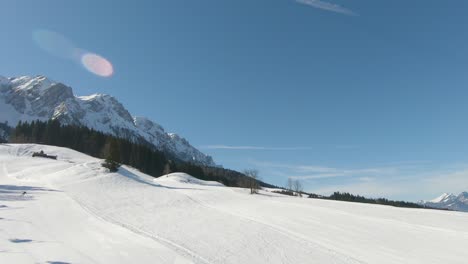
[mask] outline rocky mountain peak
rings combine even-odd
[[[172,156],[181,160],[209,166],[216,166],[212,158],[196,149],[185,139],[175,134],[166,133],[162,126],[144,117],[133,117],[129,112],[115,97],[104,94],[95,94],[87,96],[74,96],[72,88],[58,82],[53,81],[44,76],[24,76],[11,78],[0,77],[0,122],[7,122],[13,126],[20,121],[24,121],[56,119],[65,124],[82,125],[106,133],[151,145],[155,148],[167,152]]]
[[[464,211],[468,212],[468,192],[463,192],[458,195],[451,194],[447,193],[445,193],[438,197],[434,199],[427,201],[421,201],[420,203],[427,206],[437,208],[447,209],[459,211]]]

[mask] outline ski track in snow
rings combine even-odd
[[[25,221],[17,219],[12,219],[0,218],[0,263],[109,263],[132,263],[130,259],[117,261],[113,260],[109,261],[96,260],[96,255],[100,255],[99,251],[93,252],[88,249],[83,251],[82,246],[91,241],[87,240],[80,243],[76,246],[75,241],[69,240],[63,240],[62,234],[47,232],[43,230],[54,225],[54,221],[52,221],[38,225],[35,220],[36,215],[27,215],[32,221]],[[39,186],[29,179],[26,181],[17,181],[15,176],[11,176],[7,168],[10,165],[2,159],[0,155],[0,180],[1,192],[9,193],[9,196],[21,201],[28,201],[25,199],[20,199],[22,190],[30,188],[29,186]],[[55,258],[44,258],[42,253],[37,253],[47,244],[56,244],[63,248],[60,250],[55,250],[54,253],[66,250],[75,259],[79,261],[60,261]],[[22,239],[26,236],[18,236],[18,233],[23,233],[11,228],[3,228],[3,224],[7,221],[11,221],[15,223],[24,222],[28,230],[35,230],[31,232],[28,232],[27,239]],[[169,260],[156,261],[158,263],[193,263],[188,258],[180,257],[181,254],[175,253],[170,254]],[[100,227],[108,228],[114,234],[113,224],[98,215],[83,208],[88,214],[87,218],[95,219],[99,219],[101,225],[105,222],[109,224]],[[157,251],[152,251],[138,263],[148,263],[159,259]],[[29,207],[14,207],[3,205],[10,203],[0,198],[1,209],[0,216],[5,215],[5,210],[14,209],[24,209]],[[28,196],[33,197],[33,200],[42,200],[41,197],[48,194],[29,191]],[[72,168],[79,166],[86,166],[86,164],[76,164],[71,167],[51,173],[47,176],[52,176],[55,174],[65,173]],[[3,240],[15,244],[15,251],[7,248],[8,244],[2,245]],[[66,228],[77,229],[80,233],[80,225],[75,225],[70,221],[70,225],[66,225]],[[19,148],[14,151],[9,153],[13,156],[21,156],[22,152]],[[63,195],[72,198],[67,194],[57,190],[60,194],[59,200],[64,199]],[[129,236],[132,243],[135,238],[127,234],[123,238],[124,242]],[[40,206],[57,206],[56,204],[45,205],[43,200]],[[38,240],[38,237],[48,237],[48,240]],[[131,232],[130,228],[119,225],[122,228]],[[22,173],[15,173],[22,178],[26,175]],[[47,182],[42,182],[41,185],[52,186]],[[148,243],[145,239],[139,239],[137,235],[133,235],[143,242]],[[132,258],[139,259],[137,254],[132,254]],[[62,215],[55,215],[51,218],[59,217]],[[122,233],[121,229],[114,233]],[[156,249],[162,245],[156,245]],[[99,233],[100,229],[95,230]],[[75,204],[80,205],[73,200]],[[68,208],[59,208],[62,210]],[[170,251],[165,248],[164,251]],[[24,186],[25,182],[28,186]],[[34,248],[30,246],[34,244]],[[134,247],[137,245],[129,245]]]
[[[359,261],[336,251],[319,244],[313,242],[296,233],[287,230],[278,226],[266,223],[257,219],[240,214],[236,214],[227,210],[218,207],[212,206],[202,201],[184,193],[180,192],[176,189],[175,191],[180,193],[190,200],[206,208],[218,211],[236,217],[244,219],[244,220],[263,225],[272,230],[287,236],[292,239],[300,242],[306,244],[310,247],[314,248],[323,252],[326,252],[332,255],[336,258],[340,260],[344,260],[348,263],[353,264],[353,263],[360,264],[365,264],[366,262]]]
[[[90,205],[90,203],[84,203],[78,198],[74,198],[71,196],[74,200],[78,202],[82,208],[94,215],[94,216],[103,220],[122,227],[126,228],[135,233],[144,236],[148,237],[164,244],[172,248],[179,253],[185,257],[191,258],[196,263],[201,263],[210,264],[212,263],[205,259],[203,257],[180,245],[157,235],[146,232],[128,223],[116,220],[109,216],[105,216],[99,215],[98,210]]]
[[[155,179],[125,166],[117,173],[106,173],[100,165],[101,161],[67,149],[35,145],[0,145],[0,263],[44,263],[48,261],[75,263],[197,263],[204,264],[227,263],[333,263],[337,264],[406,263],[444,263],[465,264],[468,254],[464,246],[468,241],[468,214],[442,211],[397,208],[380,206],[294,198],[262,191],[260,195],[250,195],[246,190],[215,185],[211,183],[190,179],[188,175],[176,174]],[[47,153],[60,156],[58,161],[31,157],[31,153],[42,149]],[[28,191],[28,197],[20,197],[22,190]]]
[[[325,252],[331,255],[335,258],[350,264],[356,263],[363,264],[366,262],[359,261],[350,257],[333,250],[317,244],[299,235],[284,229],[280,227],[269,224],[244,215],[237,214],[218,208],[211,206],[184,193],[180,193],[188,199],[206,208],[214,210],[240,218],[252,222],[266,226],[275,232],[277,232],[287,236],[292,239],[305,244],[309,247]],[[115,224],[120,225],[133,231],[136,233],[147,236],[166,244],[181,252],[184,255],[192,258],[195,260],[199,260],[203,263],[210,264],[211,262],[186,248],[170,240],[148,232],[146,232],[128,223],[117,220],[109,216],[100,216],[97,209],[92,207],[91,203],[82,201],[77,197],[73,198],[83,207],[98,217]],[[140,181],[146,181],[143,179],[137,179]],[[84,166],[89,168],[85,162]],[[146,183],[152,185],[151,181]],[[134,178],[129,178],[133,180],[138,180]]]
[[[277,232],[287,236],[292,239],[306,244],[310,247],[315,248],[318,250],[329,253],[339,260],[344,260],[348,263],[352,264],[356,263],[357,264],[364,264],[366,263],[340,253],[327,247],[323,245],[320,245],[311,241],[296,233],[287,230],[278,226],[267,223],[254,218],[239,214],[236,214],[220,208],[211,206],[201,201],[187,195],[186,196],[187,198],[207,208],[219,211],[220,212],[244,219],[255,223],[263,225]]]

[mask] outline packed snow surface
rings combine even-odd
[[[126,166],[121,167],[118,173],[108,173],[99,165],[102,161],[65,148],[36,145],[0,145],[0,263],[295,263],[337,263],[399,263],[468,263],[468,213],[404,208],[290,197],[263,191],[258,195],[250,195],[248,190],[226,187],[217,183],[201,181],[185,174],[171,174],[155,179]],[[58,160],[31,157],[32,152],[41,150],[48,154],[58,156]]]

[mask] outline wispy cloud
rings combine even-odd
[[[280,167],[269,167],[277,170],[275,175],[286,178],[288,177],[306,181],[306,185],[309,186],[308,190],[315,193],[327,195],[335,191],[348,192],[373,197],[383,197],[395,199],[403,199],[415,201],[422,199],[429,199],[437,196],[444,192],[449,192],[458,193],[468,190],[468,164],[455,166],[451,165],[445,165],[441,168],[435,169],[431,167],[426,167],[424,162],[420,164],[424,166],[416,168],[410,163],[411,166],[407,165],[351,169],[345,169],[316,166],[307,166],[303,165],[297,166],[291,165]]]
[[[310,191],[319,194],[328,195],[336,191],[347,192],[353,193],[375,198],[382,197],[415,201],[432,199],[445,192],[449,192],[457,194],[468,189],[468,168],[457,171],[449,171],[451,170],[429,173],[423,173],[416,175],[406,176],[405,172],[401,171],[389,177],[360,177],[352,181],[342,182],[337,182],[332,184],[316,185],[311,185]]]
[[[395,167],[382,167],[368,168],[350,169],[346,169],[323,166],[311,165],[307,165],[285,164],[268,162],[256,161],[251,160],[250,163],[257,167],[263,168],[274,169],[281,169],[285,171],[284,175],[292,178],[301,179],[318,179],[338,177],[348,176],[367,175],[383,175],[395,173],[398,169]]]
[[[382,197],[394,199],[399,199],[416,201],[422,198],[421,194],[408,192],[412,189],[418,188],[417,184],[413,183],[405,182],[389,182],[381,180],[371,180],[367,181],[358,179],[360,180],[347,184],[341,184],[327,185],[321,186],[317,188],[312,188],[311,192],[324,195],[329,195],[335,191],[346,192],[362,195],[369,197],[378,198]]]
[[[353,16],[357,16],[358,14],[351,10],[346,8],[339,5],[324,1],[318,0],[295,0],[296,2],[316,8],[324,10],[338,13]]]
[[[220,144],[218,145],[207,145],[199,146],[199,148],[203,149],[226,150],[255,150],[278,151],[291,151],[308,150],[312,150],[317,149],[317,147],[305,146],[292,146],[282,147],[260,146],[238,145],[226,145]],[[332,145],[328,147],[331,148],[346,150],[350,150],[359,148],[359,146],[355,145]]]
[[[290,178],[304,180],[314,180],[331,178],[344,177],[354,177],[358,176],[369,175],[365,177],[361,177],[358,179],[373,179],[369,176],[374,176],[379,175],[377,176],[390,175],[397,169],[393,168],[382,168],[350,169],[346,169],[330,168],[329,172],[323,173],[314,173],[299,175],[292,175],[288,177]],[[303,168],[298,167],[294,169],[299,171]],[[308,171],[303,171],[306,172]]]
[[[446,172],[438,172],[429,177],[425,177],[423,181],[424,186],[427,186],[427,189],[431,190],[435,189],[439,190],[443,189],[445,193],[446,192],[451,192],[458,193],[464,191],[468,191],[468,168],[465,168],[457,170]]]
[[[323,179],[340,177],[347,176],[346,174],[342,173],[323,173],[319,174],[303,175],[293,175],[288,177],[288,178],[300,180],[312,180]]]
[[[431,161],[419,160],[413,160],[383,163],[379,165],[364,167],[345,167],[325,166],[318,164],[302,164],[280,163],[266,161],[248,160],[252,166],[273,179],[280,185],[285,184],[288,178],[302,180],[306,190],[318,194],[328,195],[336,191],[348,192],[371,197],[384,197],[392,199],[398,199],[416,201],[423,199],[431,199],[445,192],[459,193],[463,191],[468,191],[468,162],[441,164],[435,164]]]
[[[309,165],[303,165],[289,164],[279,163],[260,161],[252,160],[248,162],[257,167],[275,169],[281,169],[298,173],[332,173],[337,171],[337,169],[335,168],[323,166]]]
[[[205,145],[207,146],[202,146],[199,148],[206,149],[214,149],[235,150],[262,150],[281,151],[302,150],[309,150],[313,148],[309,147],[274,147],[254,146],[241,146],[221,145]]]

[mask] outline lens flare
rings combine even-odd
[[[49,53],[55,56],[68,59],[73,55],[74,45],[71,41],[64,36],[58,33],[48,30],[39,29],[33,32],[32,36],[34,41],[40,48]]]
[[[81,62],[86,69],[90,72],[102,77],[110,77],[113,73],[113,67],[111,63],[106,59],[96,54],[91,53],[87,53],[81,56]]]
[[[33,41],[43,50],[55,56],[70,60],[76,63],[81,64],[90,72],[101,77],[109,77],[113,75],[114,71],[111,62],[101,56],[83,49],[76,47],[74,43],[64,36],[56,32],[43,29],[39,29],[32,32]]]

